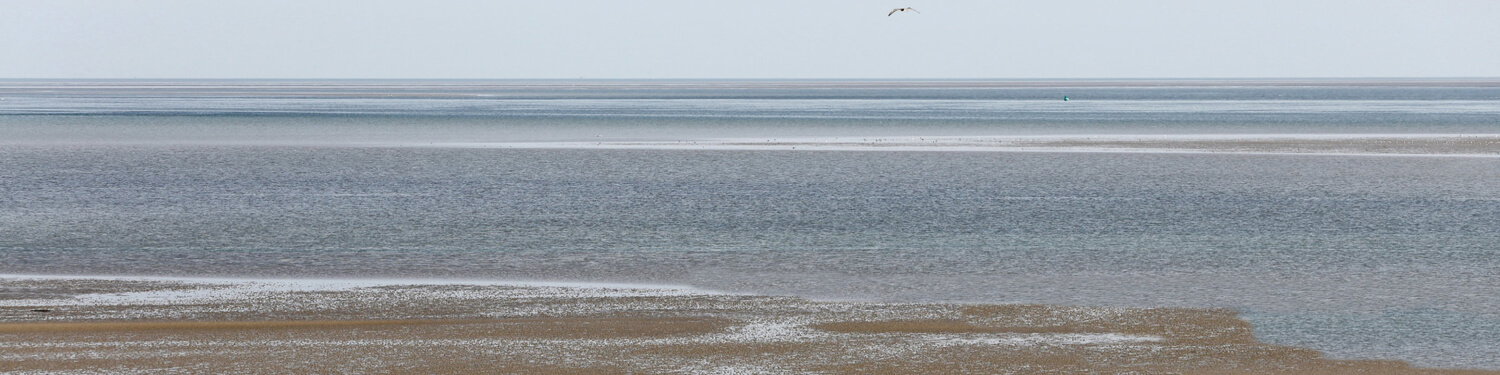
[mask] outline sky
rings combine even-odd
[[[459,1],[327,0],[0,0],[0,78],[456,78],[489,79],[582,78],[594,79],[985,78],[1311,78],[1334,77],[1500,77],[1500,0],[973,0],[816,0],[812,1],[612,0]],[[886,15],[893,8],[910,6],[921,12]]]

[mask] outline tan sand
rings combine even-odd
[[[1251,327],[1232,311],[1192,309],[1133,309],[1016,305],[878,304],[808,301],[803,299],[669,291],[500,285],[396,285],[318,290],[284,290],[171,282],[121,280],[119,287],[139,294],[99,292],[97,281],[79,298],[0,299],[0,372],[335,373],[544,373],[571,374],[678,373],[720,374],[791,373],[849,374],[1140,373],[1258,374],[1267,373],[1353,374],[1479,374],[1496,372],[1415,369],[1396,361],[1342,361],[1325,359],[1313,350],[1259,344],[1251,334]],[[21,284],[66,291],[69,280],[30,280]],[[0,288],[14,290],[19,281],[0,279]],[[170,293],[151,295],[152,286]]]

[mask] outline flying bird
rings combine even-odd
[[[890,16],[897,12],[903,12],[910,11],[918,13],[921,13],[913,8],[909,7],[904,7],[906,8],[898,8],[894,9],[888,13],[888,16]]]

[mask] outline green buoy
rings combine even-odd
[[[1069,101],[1069,100],[1068,96],[1064,96],[1063,99],[1063,101]]]

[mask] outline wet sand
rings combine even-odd
[[[1028,305],[895,304],[811,301],[795,298],[722,294],[684,288],[472,282],[400,281],[29,278],[0,276],[0,372],[363,373],[681,373],[710,374],[809,373],[860,374],[949,373],[1174,373],[1481,374],[1477,371],[1415,369],[1397,361],[1346,361],[1325,359],[1316,351],[1258,343],[1249,325],[1228,310],[1099,308]]]

